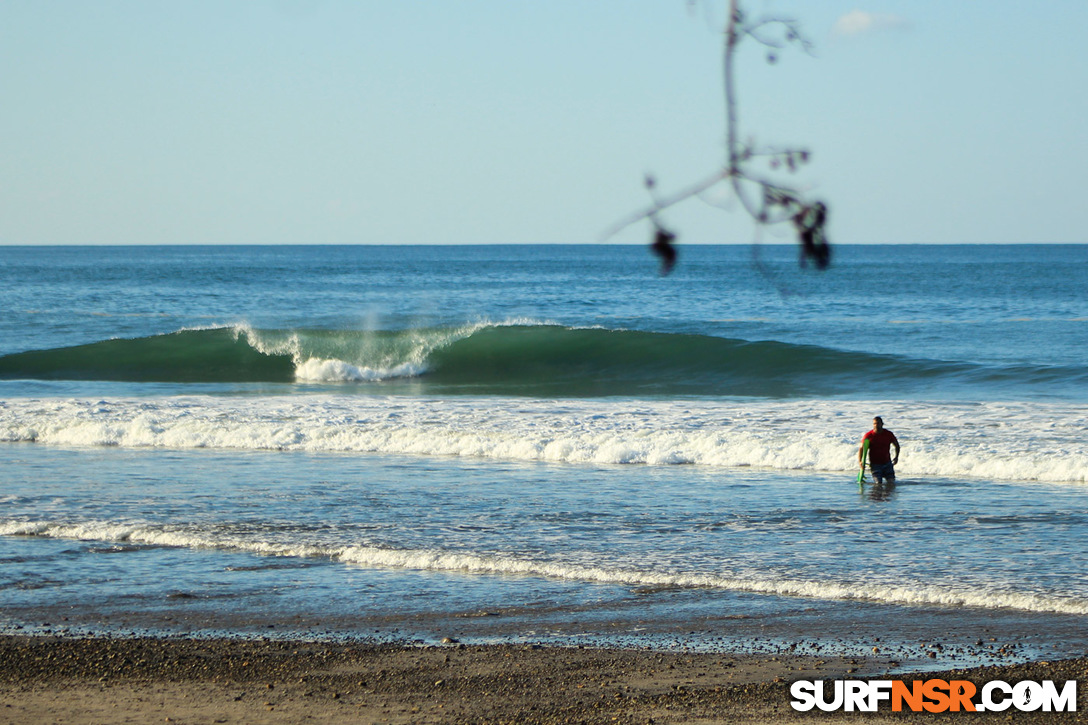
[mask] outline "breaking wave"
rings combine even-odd
[[[245,326],[191,329],[143,338],[106,340],[79,346],[15,353],[0,357],[0,379],[113,381],[177,383],[382,383],[389,389],[409,381],[415,393],[514,395],[564,397],[711,395],[786,398],[819,396],[848,397],[857,393],[862,380],[866,391],[893,385],[899,394],[939,394],[964,390],[992,395],[1006,387],[1045,395],[1088,384],[1088,368],[1081,366],[1000,366],[906,358],[775,341],[751,341],[702,335],[599,328],[575,328],[529,321],[481,323],[457,327],[380,331],[332,330],[260,330]]]

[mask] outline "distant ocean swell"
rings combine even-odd
[[[315,330],[257,330],[245,326],[190,330],[136,339],[113,339],[72,347],[15,353],[0,357],[0,379],[85,380],[179,383],[384,383],[388,388],[407,381],[418,387],[413,392],[582,397],[621,395],[691,395],[772,397],[849,396],[857,392],[859,379],[868,387],[895,386],[898,394],[936,394],[967,390],[1031,390],[1033,394],[1057,394],[1063,390],[1088,387],[1088,367],[1019,366],[993,367],[977,364],[904,358],[773,341],[748,341],[700,335],[570,327],[528,322],[392,331]]]
[[[903,480],[941,478],[1088,483],[1088,456],[1080,440],[1088,425],[1088,405],[1045,403],[954,403],[903,401],[871,401],[552,399],[332,395],[314,394],[303,396],[189,396],[110,399],[0,399],[0,441],[58,446],[106,446],[373,453],[572,463],[722,466],[840,473],[854,471],[857,443],[874,414],[883,414],[904,445],[899,474]]]
[[[957,586],[904,581],[846,581],[801,579],[741,573],[687,572],[644,570],[509,556],[434,549],[401,549],[362,545],[284,544],[217,534],[213,531],[149,525],[100,522],[64,523],[0,520],[0,536],[29,536],[143,546],[219,549],[282,557],[321,558],[367,567],[539,577],[586,582],[655,587],[709,588],[819,599],[861,600],[899,604],[961,606],[1088,615],[1088,598],[995,590],[992,586],[974,587],[967,583]]]

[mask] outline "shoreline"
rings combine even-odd
[[[134,722],[225,723],[366,722],[411,723],[649,723],[790,722],[817,717],[825,721],[954,720],[960,713],[797,713],[790,706],[789,683],[801,679],[881,678],[885,662],[878,657],[864,658],[777,654],[715,654],[632,649],[498,644],[476,645],[450,641],[436,646],[395,643],[333,643],[303,640],[84,637],[0,635],[0,723],[57,722],[80,724]],[[988,721],[1081,722],[1087,707],[1088,658],[897,675],[889,679],[965,679],[980,683],[990,680],[1079,680],[1077,713],[1013,712],[971,714]]]

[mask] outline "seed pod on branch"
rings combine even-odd
[[[677,251],[673,243],[676,237],[673,233],[663,228],[655,221],[655,231],[654,240],[651,244],[651,249],[653,253],[661,259],[661,272],[662,276],[668,275],[672,270],[675,265],[677,258]]]
[[[801,247],[801,263],[803,267],[807,260],[812,260],[817,269],[824,270],[830,265],[831,250],[826,238],[824,229],[826,224],[828,213],[826,205],[818,201],[810,205],[802,206],[793,219]]]

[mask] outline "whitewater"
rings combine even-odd
[[[1088,425],[1088,405],[1020,402],[985,403],[880,401],[598,400],[558,400],[327,395],[229,397],[217,396],[174,396],[166,399],[16,400],[0,401],[0,441],[66,446],[114,446],[187,449],[202,448],[373,453],[473,457],[497,460],[608,464],[691,465],[848,473],[855,471],[859,422],[880,413],[912,433],[902,461],[912,478],[947,477],[1088,484],[1088,457],[1079,444]]]

